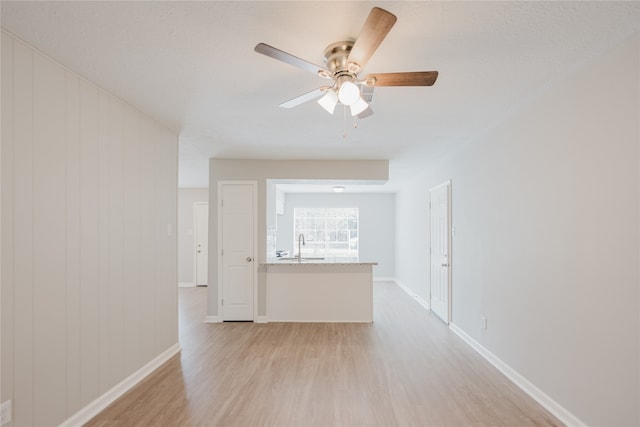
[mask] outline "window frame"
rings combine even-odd
[[[298,237],[301,232],[305,237],[306,245],[300,247],[303,256],[316,256],[328,258],[359,258],[360,210],[357,206],[332,207],[316,206],[298,206],[293,208],[293,231],[294,255],[298,250]],[[323,215],[308,215],[311,210],[325,211]],[[341,213],[331,215],[330,211],[344,211]],[[306,222],[305,226],[298,227],[299,222]],[[352,222],[355,218],[355,229],[351,228]],[[318,234],[322,234],[323,240],[318,240]],[[346,237],[339,238],[342,233],[346,233]],[[333,234],[334,240],[326,238]],[[306,211],[301,220],[301,211]],[[322,248],[317,245],[322,241]],[[344,227],[339,225],[344,221]],[[323,223],[323,227],[317,227]]]

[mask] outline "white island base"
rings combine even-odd
[[[373,284],[372,267],[376,263],[335,263],[291,262],[275,261],[266,264],[267,318],[269,322],[373,322]]]

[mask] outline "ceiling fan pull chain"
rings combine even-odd
[[[343,139],[346,139],[347,137],[347,130],[346,123],[347,117],[346,110],[347,106],[345,104],[343,107]]]

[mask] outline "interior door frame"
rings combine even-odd
[[[439,189],[445,186],[447,187],[447,228],[446,235],[448,252],[447,250],[447,261],[448,265],[447,274],[447,315],[446,324],[449,325],[452,321],[452,239],[452,188],[451,181],[450,179],[429,189],[429,272],[429,306],[432,307],[432,293],[431,272],[433,268],[431,260],[432,237],[431,232],[431,192]]]
[[[193,242],[193,256],[194,260],[193,265],[193,280],[196,287],[198,286],[197,263],[197,254],[198,237],[200,232],[198,228],[198,217],[197,213],[198,207],[204,205],[209,207],[209,203],[207,202],[198,201],[193,203],[193,227],[194,231]],[[207,241],[208,239],[208,230],[207,232]],[[207,252],[209,246],[207,243]],[[207,279],[207,287],[208,285],[208,277]],[[207,216],[207,223],[208,219],[209,214]],[[207,273],[208,271],[208,265],[207,267]],[[208,252],[207,257],[208,259]]]
[[[258,198],[258,182],[254,180],[227,180],[223,181],[218,181],[217,186],[217,296],[218,316],[221,322],[224,320],[222,300],[224,296],[223,274],[222,243],[222,223],[223,207],[222,203],[223,189],[224,185],[251,185],[253,188],[253,259],[252,265],[253,271],[253,321],[255,322],[258,317],[258,276],[257,271],[258,261],[257,257],[258,249],[258,238],[257,240],[258,220],[257,216],[258,210],[257,206]]]

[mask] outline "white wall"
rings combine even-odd
[[[194,203],[199,202],[203,202],[208,203],[208,189],[205,188],[201,189],[178,189],[178,283],[184,285],[195,286],[195,245],[194,241],[195,237],[195,228],[194,224],[195,216]]]
[[[120,101],[6,33],[2,35],[2,400],[13,399],[13,426],[58,425],[177,342],[176,236],[167,236],[167,225],[176,226],[177,137]]]
[[[286,196],[285,211],[283,215],[278,215],[277,236],[277,249],[289,249],[292,255],[298,250],[293,245],[293,208],[298,207],[359,207],[359,260],[379,262],[373,269],[374,277],[393,277],[395,272],[395,193],[375,193],[311,194],[289,193]]]
[[[500,125],[435,164],[425,165],[425,173],[397,195],[397,230],[396,277],[425,299],[429,295],[428,246],[414,236],[428,237],[427,202],[429,188],[452,178],[452,216],[456,232],[452,248],[453,300],[452,317],[457,326],[582,421],[592,426],[639,426],[639,337],[639,148],[640,136],[639,39],[637,35],[538,97]],[[488,330],[480,329],[480,315],[488,316]]]

